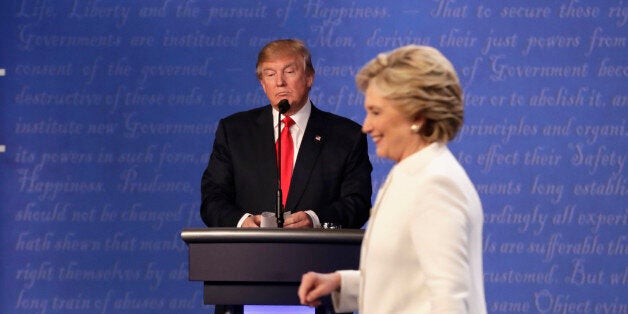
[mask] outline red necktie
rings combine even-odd
[[[290,131],[290,127],[295,123],[290,117],[285,117],[282,121],[284,124],[280,137],[281,145],[281,181],[282,197],[282,201],[285,206],[289,190],[292,174],[293,168],[294,150],[294,146],[292,138]],[[277,151],[277,144],[276,149]]]

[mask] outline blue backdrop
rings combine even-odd
[[[270,40],[288,37],[302,38],[311,48],[317,74],[311,98],[318,107],[363,122],[362,95],[356,91],[353,77],[361,66],[377,54],[409,43],[431,45],[441,50],[457,67],[467,99],[465,127],[450,147],[475,182],[485,208],[484,263],[487,304],[490,313],[534,312],[543,313],[628,313],[627,162],[628,1],[554,1],[341,1],[319,0],[234,1],[169,0],[121,1],[103,0],[14,0],[0,3],[0,68],[6,71],[0,78],[0,149],[1,249],[1,313],[210,313],[213,307],[202,305],[202,283],[187,281],[187,249],[179,234],[183,228],[199,227],[200,177],[208,159],[217,122],[228,114],[268,104],[254,74],[257,51]],[[392,164],[377,157],[370,142],[375,191]]]

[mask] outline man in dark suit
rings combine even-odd
[[[220,121],[216,133],[212,154],[202,178],[201,189],[202,194],[201,217],[208,227],[260,227],[262,211],[275,212],[277,199],[278,177],[276,139],[280,138],[276,128],[287,115],[295,123],[289,127],[293,155],[289,165],[292,170],[289,186],[282,187],[285,209],[293,213],[284,222],[283,228],[320,228],[323,223],[332,223],[343,228],[360,228],[367,221],[371,204],[371,175],[372,167],[368,157],[366,136],[362,133],[360,125],[348,119],[317,109],[312,103],[308,95],[314,80],[315,73],[309,51],[301,40],[288,39],[274,41],[264,46],[257,57],[257,76],[269,101],[270,105],[234,114]],[[243,306],[216,305],[215,313],[242,313]],[[287,99],[291,108],[277,120],[278,105],[282,99]],[[316,308],[316,313],[334,313],[330,305]],[[282,186],[286,183],[283,177],[286,171],[282,170]],[[282,152],[287,148],[282,145]]]
[[[216,133],[212,154],[202,178],[202,194],[201,215],[205,224],[210,227],[259,227],[262,211],[275,211],[278,175],[275,141],[278,137],[277,131],[277,106],[282,99],[287,99],[292,107],[283,116],[290,116],[296,123],[289,128],[294,144],[293,173],[285,201],[285,209],[293,213],[284,222],[284,228],[298,228],[319,227],[324,223],[332,223],[347,228],[360,228],[368,219],[371,195],[371,165],[368,157],[366,137],[361,131],[360,125],[348,119],[317,109],[310,100],[308,95],[314,80],[315,73],[307,47],[300,40],[288,39],[270,42],[259,52],[257,64],[257,76],[271,105],[234,114],[220,121]]]

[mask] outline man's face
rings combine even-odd
[[[271,59],[261,64],[261,77],[260,82],[264,91],[272,106],[276,108],[280,100],[287,99],[291,105],[290,110],[285,115],[290,115],[296,112],[304,106],[314,79],[312,74],[306,74],[305,69],[305,63],[302,57],[295,55],[286,55]]]

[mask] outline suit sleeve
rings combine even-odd
[[[225,129],[224,121],[220,120],[216,133],[212,152],[206,169],[203,174],[201,182],[201,191],[202,201],[200,211],[203,222],[209,227],[236,227],[238,221],[242,216],[242,211],[238,209],[235,203],[235,192],[233,167],[229,145],[229,139]]]
[[[411,219],[417,223],[411,235],[416,253],[425,275],[425,283],[430,292],[429,301],[433,313],[467,313],[469,309],[468,297],[471,293],[471,279],[469,237],[470,222],[466,210],[468,206],[463,193],[449,178],[439,177],[431,181],[425,192],[421,197],[421,207],[428,209],[420,212]]]
[[[371,199],[372,191],[371,178],[372,166],[369,159],[366,135],[362,133],[358,130],[356,134],[352,149],[346,160],[343,170],[338,200],[332,203],[328,209],[320,212],[319,219],[323,222],[334,222],[339,223],[345,228],[361,228],[368,219],[371,205]]]
[[[335,291],[331,294],[334,310],[339,313],[344,312],[350,312],[357,311],[359,307],[359,298],[358,300],[360,289],[360,271],[356,270],[339,270],[338,272],[341,277],[341,286],[340,291]]]

